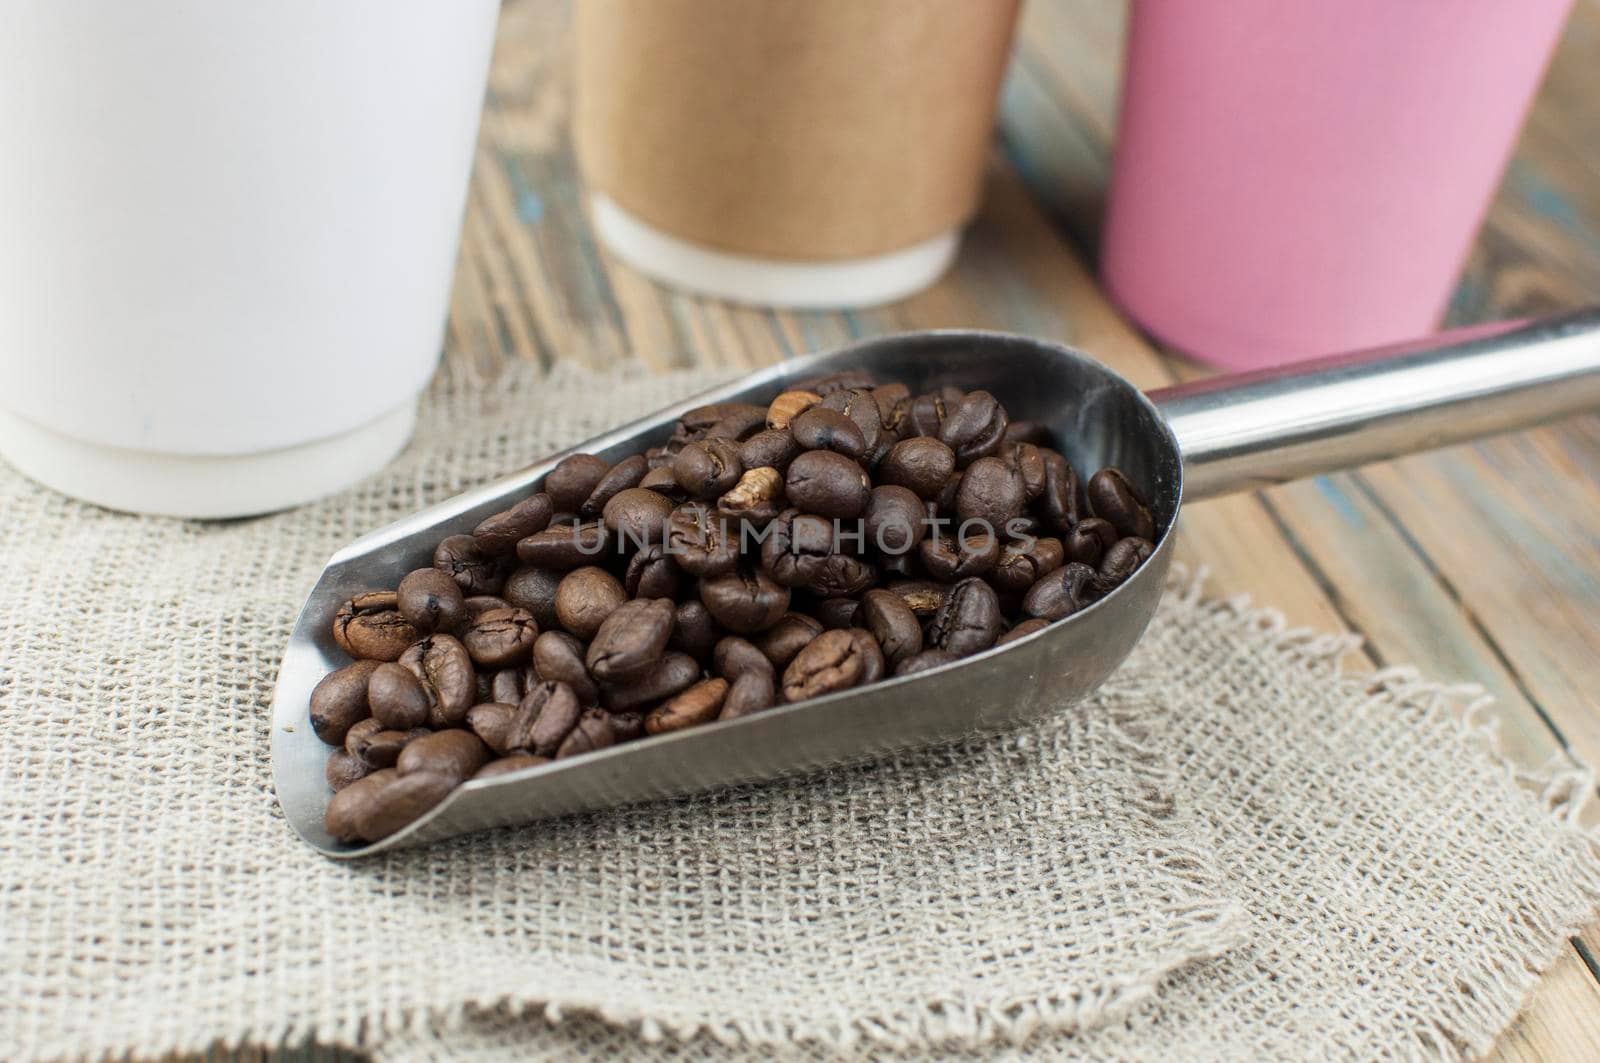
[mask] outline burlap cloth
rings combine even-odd
[[[1338,675],[1345,640],[1286,632],[1272,615],[1172,594],[1135,657],[1095,700],[1042,727],[827,776],[489,834],[354,865],[328,863],[295,840],[272,801],[265,704],[295,610],[325,556],[360,532],[704,385],[692,375],[631,379],[516,373],[490,387],[458,374],[435,383],[414,446],[384,475],[332,501],[260,520],[207,525],[114,515],[65,500],[0,467],[5,577],[0,597],[0,1042],[8,1058],[151,1056],[223,1045],[344,1044],[390,1059],[576,1055],[903,1054],[950,1052],[1192,1057],[1449,1056],[1486,1047],[1600,896],[1600,865],[1568,799],[1590,785],[1574,774],[1520,778],[1492,750],[1472,695],[1391,674],[1378,681]]]

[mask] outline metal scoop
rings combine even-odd
[[[993,392],[1015,418],[1043,422],[1076,468],[1088,472],[1112,463],[1125,471],[1149,499],[1162,532],[1154,554],[1126,583],[1090,608],[1027,637],[943,667],[736,719],[652,737],[461,786],[427,815],[379,843],[343,846],[322,829],[329,790],[322,770],[329,751],[308,726],[308,697],[321,676],[347,662],[331,641],[330,622],[339,604],[357,591],[393,586],[402,573],[430,563],[434,545],[528,494],[564,453],[364,536],[332,557],[297,619],[280,671],[273,704],[272,753],[277,794],[288,820],[307,842],[331,857],[348,858],[412,846],[475,830],[776,778],[1014,725],[1067,707],[1091,693],[1129,654],[1157,607],[1169,565],[1180,502],[1273,484],[1521,427],[1600,407],[1600,310],[1450,333],[1416,344],[1144,393],[1085,354],[1042,340],[990,332],[939,331],[889,336],[782,363],[700,395],[576,447],[614,461],[663,442],[682,412],[710,401],[765,403],[792,380],[860,367],[921,392],[947,385]]]

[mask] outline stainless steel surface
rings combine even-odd
[[[1590,313],[1444,340],[1377,364],[1372,354],[1337,359],[1285,373],[1259,374],[1159,392],[1160,408],[1121,377],[1076,351],[1040,340],[994,333],[949,331],[888,336],[765,369],[576,447],[613,459],[662,442],[683,410],[711,401],[766,401],[790,380],[839,369],[864,367],[921,391],[947,384],[993,391],[1017,417],[1045,422],[1079,470],[1117,464],[1147,493],[1163,532],[1154,555],[1128,582],[1092,608],[1035,634],[946,667],[730,721],[647,739],[463,787],[425,817],[379,844],[343,847],[323,831],[325,747],[308,726],[308,698],[317,680],[345,661],[328,634],[337,604],[357,591],[393,585],[401,573],[428,563],[434,543],[525,496],[563,454],[360,538],[333,557],[309,596],[286,649],[274,697],[272,747],[277,795],[289,821],[307,842],[336,859],[354,857],[422,843],[482,828],[667,797],[837,765],[1011,725],[1067,707],[1091,692],[1130,652],[1160,600],[1182,493],[1213,494],[1464,439],[1600,405],[1600,315]]]
[[[1218,378],[1149,393],[1173,428],[1183,454],[1186,498],[1192,500],[1284,482],[1476,438],[1600,407],[1600,308],[1555,317],[1457,330],[1417,343],[1334,357],[1284,369]]]

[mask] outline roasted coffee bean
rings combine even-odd
[[[965,470],[956,493],[956,517],[964,525],[974,521],[998,535],[1004,535],[1010,521],[1021,514],[1026,499],[1022,480],[1016,469],[998,457],[981,457],[972,462]]]
[[[1098,472],[1088,482],[1087,495],[1092,514],[1110,522],[1122,536],[1151,540],[1155,538],[1155,527],[1151,510],[1123,472],[1115,467],[1105,467]]]
[[[471,624],[487,613],[494,611],[515,608],[502,597],[491,595],[480,595],[464,598],[463,603],[466,623]]]
[[[916,578],[922,574],[920,561],[915,550],[899,555],[889,554],[879,555],[880,578],[887,580]]]
[[[740,553],[740,535],[738,525],[723,518],[701,502],[689,502],[674,509],[668,519],[666,540],[667,552],[677,566],[689,574],[703,578],[720,575],[732,571],[738,564]]]
[[[1008,420],[1005,410],[992,394],[983,390],[975,390],[965,395],[952,409],[947,406],[947,413],[940,426],[939,438],[955,452],[958,465],[963,467],[980,458],[997,454],[1003,442]]]
[[[508,607],[486,611],[462,631],[460,639],[475,664],[487,668],[499,668],[528,659],[539,630],[531,614],[521,609]]]
[[[882,426],[889,433],[898,433],[898,416],[902,416],[905,404],[909,402],[910,396],[909,388],[904,384],[897,381],[870,388],[870,393],[879,410]]]
[[[796,587],[807,585],[825,562],[837,549],[833,523],[823,518],[790,509],[784,511],[769,525],[761,546],[761,565],[772,579],[783,586]]]
[[[1042,423],[1030,420],[1013,420],[1008,423],[1005,435],[1006,443],[1031,444],[1040,448],[1053,446],[1050,429]]]
[[[808,450],[797,456],[788,468],[785,484],[786,495],[791,505],[807,513],[835,519],[854,519],[864,512],[871,493],[871,483],[865,471],[855,462],[845,455],[825,450]]]
[[[465,595],[498,595],[510,568],[504,560],[485,553],[472,535],[453,535],[442,540],[436,548],[433,557],[434,567],[452,577]]]
[[[928,573],[936,579],[946,582],[954,582],[984,574],[992,570],[998,562],[1001,549],[1001,539],[986,529],[973,531],[969,525],[969,533],[959,540],[954,535],[944,534],[930,536],[919,545],[919,557]]]
[[[731,681],[750,670],[759,671],[771,675],[776,674],[772,662],[754,643],[736,636],[730,636],[719,640],[713,652],[713,665],[715,673]]]
[[[681,583],[680,570],[664,544],[653,544],[635,552],[629,559],[622,584],[628,597],[669,598],[676,596]]]
[[[541,630],[555,627],[558,622],[555,611],[555,598],[561,581],[565,574],[565,570],[540,568],[535,566],[524,566],[512,571],[502,590],[502,596],[508,605],[525,609],[534,617]]]
[[[867,442],[859,426],[847,414],[818,405],[808,409],[793,420],[790,429],[798,445],[805,451],[816,450],[834,452],[851,459],[862,459],[868,452]]]
[[[904,660],[893,670],[896,676],[912,675],[958,661],[961,657],[941,648],[930,648]]]
[[[656,492],[666,498],[675,506],[689,499],[689,494],[681,487],[671,466],[671,456],[663,456],[664,464],[652,468],[641,481],[639,487]]]
[[[853,388],[838,390],[823,398],[820,407],[828,409],[833,409],[846,415],[860,430],[864,444],[863,457],[870,464],[876,464],[884,455],[895,440],[886,437],[882,424],[881,413],[870,389]]]
[[[518,541],[545,529],[555,511],[550,495],[540,491],[507,509],[486,518],[473,529],[472,535],[484,553],[493,556],[510,554]]]
[[[567,684],[556,681],[545,681],[532,688],[520,703],[505,736],[509,748],[530,750],[541,756],[553,756],[577,723],[583,709],[576,694]]]
[[[394,661],[417,639],[418,631],[398,610],[398,595],[393,592],[368,592],[357,595],[343,603],[337,611],[332,624],[332,632],[335,643],[353,658],[378,661]]]
[[[886,661],[879,643],[869,630],[858,627],[848,629],[855,641],[859,652],[863,660],[862,685],[878,682],[884,677],[887,671]]]
[[[396,663],[386,663],[379,666],[372,672],[367,685],[367,700],[371,708],[371,715],[386,728],[403,731],[428,724],[432,702],[422,683],[408,668]]]
[[[856,595],[877,582],[878,574],[876,566],[869,562],[848,554],[834,553],[823,559],[813,572],[806,584],[806,589],[822,598],[849,597]]]
[[[401,776],[419,772],[438,774],[458,782],[471,777],[480,768],[491,759],[490,750],[478,736],[467,730],[450,729],[423,736],[407,744],[401,753],[396,766]]]
[[[701,662],[710,658],[720,633],[709,611],[697,597],[680,603],[676,606],[673,630],[668,643],[668,648],[685,653]]]
[[[862,369],[849,369],[803,379],[795,382],[792,387],[799,390],[809,390],[823,397],[837,390],[865,387],[869,388],[877,384],[869,371]]]
[[[622,583],[606,569],[592,566],[572,570],[561,582],[556,595],[556,613],[559,625],[580,639],[587,640],[594,638],[606,618],[629,599]]]
[[[1040,514],[1049,528],[1059,532],[1068,532],[1081,518],[1078,474],[1062,455],[1052,450],[1040,449],[1045,465],[1044,487],[1037,502]]]
[[[954,513],[956,499],[964,473],[958,470],[949,477],[938,495],[931,503],[942,513],[949,514]]]
[[[665,446],[651,447],[644,451],[648,469],[646,476],[641,482],[639,486],[651,486],[649,482],[650,474],[666,469],[670,476],[671,461],[676,451],[669,449]],[[673,478],[673,484],[677,483]]]
[[[1076,613],[1090,604],[1093,582],[1097,576],[1096,569],[1078,562],[1071,562],[1045,575],[1026,592],[1023,601],[1023,610],[1028,616],[1052,620],[1058,620]]]
[[[610,544],[609,531],[602,522],[589,522],[575,525],[554,525],[544,531],[519,541],[516,547],[518,557],[524,564],[550,569],[571,569],[596,563],[604,558]]]
[[[750,426],[764,424],[767,408],[745,403],[726,402],[705,405],[686,412],[679,418],[678,427],[683,435],[695,438],[737,435],[741,429],[749,430]]]
[[[729,687],[728,681],[720,677],[700,681],[652,710],[645,718],[645,728],[648,734],[660,734],[683,729],[715,720],[720,712]]]
[[[371,768],[380,769],[395,765],[402,752],[412,741],[429,733],[426,729],[416,729],[405,731],[393,729],[382,729],[372,730],[362,726],[352,730],[346,741],[346,751]]]
[[[770,467],[782,473],[801,449],[790,430],[786,428],[762,431],[752,436],[741,445],[740,456],[742,466],[747,469]]]
[[[997,640],[995,645],[1003,645],[1017,640],[1044,629],[1049,626],[1050,621],[1043,618],[1032,618],[1023,621],[1014,626]]]
[[[386,782],[358,812],[355,821],[356,836],[367,841],[378,841],[406,827],[441,803],[460,780],[426,771],[419,771],[409,774],[400,774]]]
[[[700,664],[693,658],[678,652],[669,652],[621,681],[602,684],[602,703],[614,713],[634,710],[674,695],[689,687],[701,677]]]
[[[513,737],[519,709],[517,703],[487,702],[474,705],[468,712],[465,719],[466,726],[475,734],[497,755],[504,756],[514,749]]]
[[[368,690],[370,678],[381,665],[375,660],[361,660],[325,675],[314,688],[310,696],[310,720],[313,730],[322,741],[331,745],[341,745],[351,727],[371,715]]]
[[[1091,517],[1080,520],[1062,540],[1066,559],[1097,567],[1101,557],[1119,538],[1115,528],[1107,521],[1100,518]]]
[[[708,440],[719,439],[742,441],[766,426],[766,408],[748,404],[726,404],[727,410],[720,419],[706,430],[704,438]]]
[[[399,662],[410,670],[422,683],[430,698],[429,726],[441,728],[459,723],[475,699],[476,681],[471,657],[463,644],[452,636],[437,634],[422,638],[402,655]]]
[[[782,694],[786,702],[795,702],[850,688],[860,683],[871,663],[863,642],[857,638],[852,628],[824,631],[804,647],[785,669],[782,682]]]
[[[738,445],[729,439],[708,439],[687,445],[675,458],[673,464],[674,475],[680,485],[691,497],[703,500],[713,500],[731,489],[738,481],[743,471]]]
[[[885,589],[868,590],[862,597],[855,621],[870,631],[877,641],[890,669],[895,668],[904,660],[921,652],[923,647],[923,632],[920,622],[902,597]]]
[[[928,531],[924,503],[910,488],[896,485],[882,485],[872,489],[864,516],[866,543],[885,555],[904,555],[916,550]]]
[[[788,666],[801,649],[824,630],[823,623],[812,617],[798,612],[788,612],[778,622],[766,631],[752,637],[752,641],[770,661],[775,669],[780,671]]]
[[[578,508],[579,516],[592,520],[601,516],[607,503],[621,491],[638,487],[649,468],[647,459],[642,455],[633,455],[612,466],[599,481],[591,493]]]
[[[799,390],[789,390],[781,393],[773,399],[767,410],[766,424],[769,429],[787,429],[795,417],[821,402],[822,397],[814,392]]]
[[[1137,568],[1153,555],[1154,545],[1150,541],[1137,537],[1127,537],[1120,540],[1107,550],[1100,562],[1092,585],[1095,594],[1106,594],[1128,579]]]
[[[762,672],[751,671],[743,673],[731,681],[717,718],[721,720],[734,719],[770,708],[776,702],[776,680],[772,671]]]
[[[546,476],[542,485],[543,490],[551,499],[555,512],[575,513],[590,496],[610,468],[610,464],[597,456],[589,454],[574,454],[562,460]]]
[[[784,476],[777,469],[770,467],[747,468],[735,486],[717,499],[716,514],[736,527],[738,521],[755,528],[765,527],[779,514],[785,487]]]
[[[919,619],[925,620],[933,616],[943,604],[948,592],[948,586],[931,580],[907,580],[890,583],[886,589],[900,596]]]
[[[576,724],[555,752],[555,759],[563,759],[606,748],[616,743],[616,739],[608,713],[601,709],[593,708],[584,710]]]
[[[927,641],[936,647],[963,657],[991,647],[1004,629],[1004,619],[999,601],[993,588],[980,578],[963,579],[952,588],[943,604],[929,623]]]
[[[590,674],[585,663],[586,646],[582,641],[565,631],[545,631],[536,639],[533,650],[533,657],[538,679],[563,683],[571,689],[582,705],[589,706],[598,704],[600,694],[597,682]],[[537,679],[534,684],[525,686],[518,703],[537,684]]]
[[[528,753],[514,753],[491,761],[478,770],[473,779],[491,778],[520,771],[549,763],[551,759]]]
[[[1025,501],[1030,503],[1041,497],[1046,487],[1047,469],[1043,451],[1038,446],[1028,443],[1008,443],[1002,449],[1001,457],[1013,470],[1021,482]]]
[[[609,712],[611,728],[616,741],[620,743],[634,740],[644,735],[644,713],[636,711],[618,712]]]
[[[673,602],[665,599],[633,599],[621,604],[604,620],[588,648],[585,660],[590,673],[601,682],[618,681],[654,662],[662,656],[673,629],[675,614]]]
[[[860,602],[854,598],[840,597],[818,599],[810,606],[810,610],[827,630],[845,629],[856,626],[856,618]]]
[[[920,437],[938,437],[947,414],[946,395],[939,393],[924,393],[913,398],[908,406],[901,428],[903,434]]]
[[[1045,574],[1061,566],[1065,560],[1061,541],[1052,537],[1011,541],[1003,547],[998,562],[987,578],[1000,592],[1023,593]]]
[[[343,842],[353,842],[364,839],[359,823],[367,817],[369,810],[387,784],[398,777],[398,773],[392,768],[371,773],[338,791],[330,801],[325,812],[325,829],[330,835]]]
[[[326,762],[325,769],[325,778],[331,789],[336,793],[369,774],[370,770],[366,765],[342,748],[332,750]]]
[[[628,551],[637,550],[650,544],[664,542],[667,518],[674,508],[673,502],[659,493],[642,487],[620,490],[604,507],[603,521],[612,542],[620,549]]]
[[[367,717],[350,726],[342,743],[347,752],[367,764],[364,754],[365,748],[370,738],[386,729],[382,723],[371,717]]]
[[[402,616],[420,633],[452,630],[465,620],[465,598],[461,588],[454,578],[438,569],[429,567],[412,571],[400,581],[397,594],[397,607]]]
[[[724,627],[737,634],[748,634],[764,630],[777,622],[787,610],[790,602],[790,590],[776,582],[761,568],[742,568],[732,572],[702,580],[699,587],[699,597],[713,617]]]
[[[516,667],[499,669],[492,675],[486,700],[514,705],[518,703],[530,688],[538,683],[541,678],[533,663]],[[578,655],[581,662],[581,647]],[[535,647],[539,644],[536,638]]]

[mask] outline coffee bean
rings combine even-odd
[[[925,520],[926,515],[923,502],[913,490],[905,486],[883,485],[872,489],[864,516],[864,524],[867,543],[881,553],[889,555],[903,555],[914,551],[922,541],[928,530]]]
[[[915,550],[907,553],[897,555],[891,554],[879,556],[880,577],[885,580],[910,579],[921,575],[920,561]]]
[[[519,666],[504,668],[495,671],[489,678],[489,683],[486,689],[480,684],[479,700],[515,704],[519,702],[529,688],[540,681],[540,676],[532,663]]]
[[[895,440],[887,437],[882,426],[881,412],[869,388],[840,389],[823,398],[820,407],[835,410],[846,415],[860,430],[864,446],[861,456],[870,464],[876,464],[884,455]]]
[[[809,583],[827,558],[834,554],[837,546],[833,523],[821,517],[802,513],[794,509],[788,509],[779,514],[769,526],[761,545],[761,566],[772,579],[783,586],[798,587]]]
[[[788,428],[795,417],[821,402],[822,397],[814,392],[799,390],[789,390],[781,393],[773,399],[767,410],[766,421],[767,428],[778,430]]]
[[[647,460],[641,455],[633,455],[612,466],[599,481],[594,489],[578,508],[578,512],[581,517],[592,520],[601,516],[607,503],[620,492],[638,486],[649,469]]]
[[[1090,509],[1093,514],[1110,522],[1122,536],[1153,540],[1155,536],[1154,521],[1150,509],[1125,475],[1116,467],[1105,467],[1098,472],[1088,481],[1087,492]]]
[[[565,570],[541,568],[534,566],[523,566],[514,570],[507,580],[502,590],[502,595],[508,605],[528,610],[542,630],[555,627],[558,623],[555,611],[555,598],[559,585],[565,574]]]
[[[641,481],[638,487],[656,492],[666,498],[675,506],[689,499],[689,494],[679,485],[671,466],[671,457],[663,455],[664,464],[658,467],[653,466]]]
[[[1030,444],[1042,448],[1053,446],[1050,429],[1041,423],[1030,420],[1013,420],[1008,423],[1005,435],[1005,443]]]
[[[870,393],[879,410],[881,422],[885,430],[891,433],[898,433],[897,411],[902,411],[910,398],[909,388],[903,383],[893,382],[870,388]]]
[[[460,722],[475,699],[476,683],[472,660],[464,645],[452,636],[438,634],[425,637],[416,643],[401,656],[399,663],[405,666],[422,682],[424,690],[430,695],[429,725],[436,728],[452,726]]]
[[[926,393],[916,396],[911,400],[902,425],[902,431],[912,436],[923,437],[939,437],[947,412],[946,396],[940,393]],[[958,391],[954,397],[958,403],[962,393]]]
[[[923,647],[923,634],[920,622],[902,597],[886,589],[874,589],[866,592],[862,597],[857,619],[876,639],[890,668],[895,668],[904,660],[921,652]]]
[[[510,568],[504,560],[485,553],[471,535],[452,535],[442,540],[436,548],[433,557],[433,566],[453,578],[465,595],[490,595],[499,593]]]
[[[862,369],[851,369],[838,371],[799,380],[792,385],[793,389],[811,391],[824,398],[835,391],[862,387],[871,388],[876,382],[869,371]]]
[[[683,729],[715,720],[720,712],[729,687],[728,681],[720,677],[700,681],[652,710],[645,718],[645,728],[648,734],[660,734]]]
[[[717,643],[713,653],[713,665],[717,674],[731,681],[750,671],[758,671],[770,675],[774,674],[773,664],[757,646],[748,640],[735,636],[730,636],[722,639]]]
[[[702,662],[709,659],[720,634],[710,612],[697,597],[678,604],[675,609],[674,624],[668,643],[669,648],[684,653]]]
[[[550,762],[549,758],[527,753],[514,753],[491,761],[478,770],[473,779],[492,778],[543,765]]]
[[[1153,555],[1154,545],[1150,541],[1137,537],[1127,537],[1120,540],[1107,550],[1099,565],[1092,585],[1096,594],[1106,594],[1128,579],[1137,568]]]
[[[460,586],[451,576],[435,568],[425,568],[411,571],[400,581],[397,594],[397,607],[402,616],[419,632],[451,631],[465,620],[465,599]]]
[[[310,697],[310,720],[313,730],[322,741],[331,745],[341,745],[351,727],[370,715],[368,688],[370,677],[381,666],[379,661],[361,660],[325,675],[314,688]]]
[[[768,659],[776,670],[782,670],[789,664],[802,648],[824,630],[823,625],[813,617],[798,612],[788,612],[771,628],[751,638],[753,642]]]
[[[1058,620],[1076,613],[1090,604],[1092,584],[1097,574],[1095,569],[1078,562],[1071,562],[1043,576],[1026,593],[1023,600],[1023,610],[1028,616],[1052,620]]]
[[[871,484],[865,470],[845,455],[825,450],[807,450],[796,457],[787,470],[785,486],[788,501],[803,512],[836,519],[852,519],[864,513],[871,492]]]
[[[325,778],[331,789],[336,793],[369,774],[370,770],[367,766],[341,747],[332,751],[325,764]]]
[[[386,785],[399,774],[391,768],[385,770],[373,772],[338,791],[330,801],[325,812],[325,831],[342,842],[351,842],[363,839],[357,825],[364,817],[369,807]]]
[[[776,682],[773,673],[750,671],[740,675],[731,682],[717,719],[721,720],[734,719],[765,710],[773,706],[776,700]]]
[[[713,617],[728,630],[738,634],[748,634],[764,630],[777,622],[788,608],[790,600],[790,589],[777,583],[760,568],[743,568],[732,572],[702,580],[699,587],[700,598]]]
[[[777,469],[769,467],[747,468],[737,483],[717,500],[716,515],[737,526],[738,521],[755,528],[764,527],[776,517],[780,510],[785,487],[784,477]]]
[[[617,743],[630,741],[644,736],[644,713],[636,711],[609,712],[611,730]]]
[[[721,439],[742,441],[766,426],[766,408],[750,404],[736,403],[734,404],[723,404],[725,409],[723,416],[706,430],[704,438],[708,440]]]
[[[673,470],[678,483],[691,497],[703,500],[712,500],[730,490],[738,481],[743,471],[738,445],[727,439],[709,439],[687,445],[674,459]]]
[[[860,459],[868,453],[867,442],[859,426],[847,415],[837,410],[815,406],[798,415],[789,426],[795,440],[804,451],[814,450],[834,452],[851,459]]]
[[[792,460],[801,450],[789,428],[762,431],[752,436],[741,445],[740,456],[742,466],[747,469],[770,467],[781,473],[785,471]]]
[[[689,687],[701,677],[699,663],[687,654],[668,652],[652,663],[616,682],[602,684],[602,701],[613,713],[633,710],[676,694]]]
[[[1066,559],[1097,567],[1102,556],[1119,538],[1115,529],[1108,521],[1090,516],[1078,522],[1062,541]]]
[[[367,699],[371,707],[371,713],[385,728],[403,731],[426,725],[429,720],[432,702],[422,683],[408,668],[396,663],[386,663],[379,666],[372,672],[367,685]]]
[[[598,708],[583,710],[576,724],[558,748],[555,754],[557,760],[579,755],[608,747],[615,744],[616,738],[611,726],[608,712]]]
[[[1069,531],[1080,519],[1079,480],[1077,473],[1062,455],[1054,451],[1041,449],[1045,470],[1044,486],[1038,500],[1039,511],[1047,526],[1053,530],[1063,532]]]
[[[860,682],[870,662],[863,653],[864,647],[849,628],[823,632],[805,646],[788,665],[783,674],[782,691],[785,702],[795,702],[850,688]]]
[[[335,643],[353,658],[378,661],[395,661],[417,639],[418,631],[398,610],[398,595],[393,592],[368,592],[356,595],[342,604],[336,612],[332,625],[332,632]]]
[[[959,483],[955,500],[957,517],[964,526],[970,522],[978,524],[998,535],[1004,535],[1009,522],[1020,514],[1026,501],[1022,480],[1015,469],[999,457],[982,457],[973,461],[966,469]]]
[[[907,580],[891,582],[886,589],[902,598],[917,617],[924,620],[933,616],[942,605],[948,593],[948,586],[929,580]]]
[[[550,496],[555,511],[573,513],[588,499],[610,468],[610,463],[592,454],[574,454],[562,460],[545,477],[542,487],[544,492]]]
[[[567,684],[555,681],[545,681],[532,688],[519,704],[504,738],[510,749],[528,749],[541,756],[553,756],[577,723],[583,711],[576,694]]]
[[[609,532],[602,522],[590,522],[573,525],[557,525],[519,541],[516,547],[517,557],[527,565],[553,569],[570,569],[597,563],[602,560],[610,544]]]
[[[949,534],[933,535],[923,541],[919,549],[919,556],[928,573],[936,579],[947,582],[953,582],[988,573],[998,562],[1002,546],[999,537],[985,529],[972,531],[960,540]]]
[[[621,604],[603,622],[589,646],[585,660],[590,673],[602,682],[621,680],[661,657],[673,630],[675,611],[672,601],[664,599],[633,599]]]
[[[363,722],[352,728],[346,738],[345,751],[371,768],[379,769],[393,766],[404,749],[411,741],[428,733],[424,728],[405,731],[384,728],[375,720]]]
[[[827,630],[851,628],[855,625],[860,603],[855,598],[841,597],[820,599],[812,604],[811,611]]]
[[[361,802],[353,817],[354,838],[371,842],[381,840],[409,825],[441,803],[459,780],[427,772],[417,772],[409,775],[394,775]],[[335,800],[356,788],[351,787],[335,796]]]
[[[481,667],[499,668],[528,659],[538,628],[531,614],[522,609],[508,608],[492,609],[480,615],[462,631],[460,638],[473,662]]]
[[[606,618],[629,599],[622,582],[606,570],[593,565],[572,570],[560,583],[556,597],[556,614],[559,625],[580,639],[587,640],[595,636]]]
[[[396,766],[401,776],[420,771],[442,775],[458,782],[470,777],[491,759],[490,750],[478,736],[467,730],[449,729],[425,736],[407,744],[401,753]]]
[[[963,656],[982,651],[993,645],[1003,629],[1004,620],[999,601],[993,588],[980,578],[964,579],[952,587],[944,603],[928,625],[927,641],[935,647]]]
[[[629,558],[623,582],[624,589],[628,597],[657,598],[670,598],[676,595],[681,584],[680,571],[664,544],[652,544],[637,551]]]
[[[1011,541],[1003,547],[997,564],[987,577],[998,591],[1023,594],[1044,574],[1061,566],[1065,560],[1061,540],[1051,537]]]
[[[976,390],[965,395],[953,409],[949,408],[939,430],[939,438],[955,452],[958,465],[964,467],[978,459],[998,453],[1003,442],[1008,420],[1005,410],[989,391]]]
[[[463,599],[463,608],[466,624],[476,623],[483,615],[492,611],[510,609],[514,607],[502,597],[490,595],[477,595]]]
[[[847,630],[854,640],[856,650],[863,662],[860,684],[864,685],[877,682],[886,674],[886,661],[879,643],[869,630],[858,627],[852,627]]]
[[[1033,502],[1044,493],[1047,477],[1047,470],[1044,452],[1037,446],[1030,443],[1017,443],[1007,442],[1002,449],[1001,457],[1014,472],[1022,485],[1025,502]]]
[[[937,647],[924,650],[920,653],[905,659],[893,670],[896,676],[912,675],[961,660],[959,655]]]
[[[495,556],[511,554],[519,540],[543,530],[548,525],[555,510],[550,494],[540,492],[522,500],[511,507],[484,519],[473,529],[472,536],[485,554]]]
[[[497,755],[503,756],[516,747],[512,740],[519,707],[516,703],[494,702],[485,702],[474,705],[468,712],[465,719],[466,726],[475,734]]]
[[[1033,618],[1023,621],[1014,626],[996,641],[996,645],[1004,645],[1017,640],[1044,629],[1049,626],[1050,621],[1043,618]]]
[[[691,502],[675,508],[668,519],[666,540],[667,552],[677,566],[689,574],[703,578],[720,575],[732,571],[738,564],[740,553],[739,533],[737,525],[725,520],[701,502]]]
[[[806,589],[823,598],[853,597],[877,582],[878,572],[874,565],[857,557],[842,553],[836,553],[823,558],[820,565],[816,567],[806,585]]]
[[[621,490],[607,502],[603,512],[603,523],[609,534],[610,541],[619,549],[629,551],[664,541],[667,519],[674,507],[673,502],[660,493],[640,487]]]
[[[546,630],[535,640],[533,651],[534,664],[540,679],[563,683],[569,687],[582,705],[591,706],[598,703],[600,695],[599,687],[588,671],[585,662],[586,646],[582,641],[565,631]],[[524,688],[519,700],[531,689],[531,685]]]

